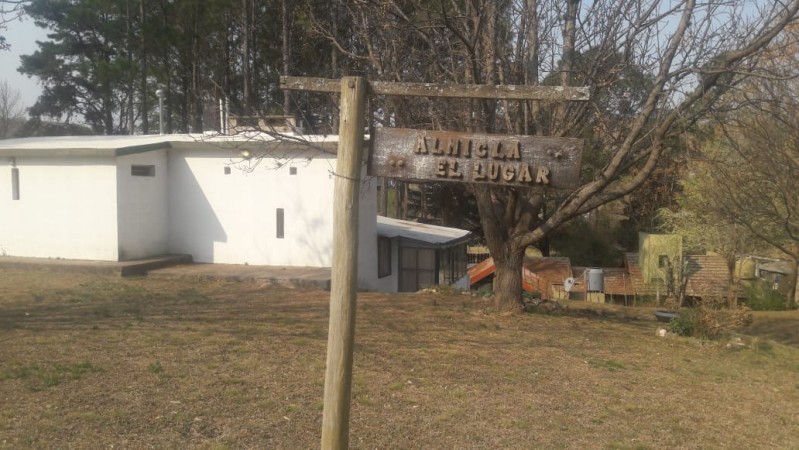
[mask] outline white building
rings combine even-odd
[[[88,260],[121,261],[166,254],[191,254],[195,262],[233,264],[330,267],[332,259],[332,213],[337,137],[291,136],[278,140],[262,133],[231,136],[167,135],[30,138],[0,141],[0,255]],[[401,247],[447,248],[447,243],[462,244],[468,233],[462,231],[449,241],[435,236],[402,243],[397,235],[387,236],[379,258],[375,183],[366,176],[361,188],[359,234],[359,284],[362,289],[389,291],[409,290],[412,266],[407,262],[401,267]],[[451,279],[437,273],[451,273],[453,269],[439,270],[439,257],[433,282]],[[430,263],[424,257],[414,270],[427,272]],[[420,275],[424,282],[431,281],[428,273]],[[432,246],[425,239],[436,241]]]

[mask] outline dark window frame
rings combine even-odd
[[[20,188],[19,169],[16,167],[12,167],[11,170],[12,197],[13,201],[20,200]]]
[[[377,246],[378,278],[383,278],[392,275],[392,242],[391,238],[379,236],[378,239]]]
[[[276,208],[276,239],[285,239],[285,212],[283,208]]]

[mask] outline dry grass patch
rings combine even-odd
[[[799,443],[797,405],[799,397],[799,350],[759,337],[753,345],[727,347],[724,342],[655,337],[656,324],[649,309],[571,307],[567,314],[502,316],[487,313],[481,300],[463,295],[392,295],[369,293],[359,295],[351,432],[353,448],[790,448]],[[0,447],[96,448],[114,446],[132,448],[317,448],[320,433],[327,321],[328,293],[269,288],[247,283],[203,282],[108,278],[56,273],[0,271]]]

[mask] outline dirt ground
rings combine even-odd
[[[758,313],[751,334],[716,341],[657,335],[652,308],[595,307],[572,301],[566,313],[505,316],[489,313],[481,298],[460,294],[422,294],[394,295],[367,293],[359,295],[350,440],[352,448],[614,448],[799,448],[799,313]],[[0,448],[239,448],[302,449],[319,447],[327,325],[328,292],[291,290],[244,282],[195,282],[5,270],[0,270]]]

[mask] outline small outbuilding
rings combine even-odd
[[[379,216],[377,217],[379,290],[393,292],[413,292],[432,285],[455,285],[468,291],[469,285],[466,276],[467,265],[466,256],[466,245],[472,237],[471,232],[464,230]]]
[[[275,135],[252,132],[229,136],[195,135],[87,136],[14,139],[0,142],[0,255],[85,260],[122,261],[168,254],[188,254],[201,263],[313,267],[332,266],[333,206],[337,136]],[[465,259],[465,248],[460,256],[460,236],[450,236],[432,226],[423,226],[424,235],[394,234],[383,221],[381,238],[391,239],[394,274],[402,284],[395,287],[377,272],[386,268],[378,263],[378,229],[375,181],[364,176],[361,189],[359,224],[359,288],[374,290],[408,290],[413,286],[451,281],[457,274],[457,261]],[[394,229],[413,226],[393,224]]]

